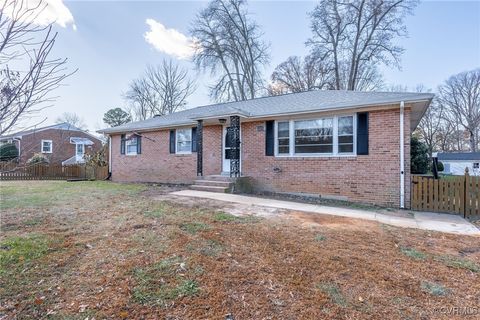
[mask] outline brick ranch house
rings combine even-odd
[[[309,91],[237,102],[223,103],[199,107],[99,131],[109,136],[110,146],[110,172],[113,181],[127,182],[198,183],[197,189],[216,187],[216,176],[247,177],[251,190],[300,194],[397,207],[410,208],[410,137],[433,98],[433,94],[339,91]]]
[[[61,164],[65,165],[85,162],[83,158],[85,153],[92,153],[101,149],[102,145],[102,141],[93,135],[67,123],[62,123],[54,125],[28,130],[6,135],[0,137],[0,143],[15,143],[19,152],[18,163],[23,164],[35,154],[40,153],[47,157],[51,164]]]

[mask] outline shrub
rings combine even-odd
[[[0,146],[0,161],[9,161],[17,158],[19,154],[16,145],[13,143],[8,143]]]
[[[426,145],[415,137],[411,137],[411,174],[426,174],[429,168],[429,162],[428,149]]]
[[[104,144],[101,149],[96,152],[91,154],[87,153],[84,156],[85,160],[88,165],[95,166],[104,166],[108,165],[108,144]]]
[[[49,161],[47,157],[40,153],[35,153],[31,158],[27,160],[27,165],[44,164],[49,164]]]
[[[444,166],[442,162],[438,162],[437,168],[439,172],[443,172],[444,170]]]

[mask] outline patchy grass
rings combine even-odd
[[[213,257],[217,257],[224,249],[224,246],[219,242],[215,240],[207,239],[209,240],[203,240],[195,239],[193,242],[188,244],[186,248],[191,252],[196,252],[202,255]]]
[[[205,223],[197,222],[191,222],[187,223],[181,223],[180,225],[180,229],[184,231],[193,235],[200,231],[206,230],[209,229],[209,225]]]
[[[199,287],[197,282],[192,279],[184,279],[185,274],[188,270],[185,261],[179,257],[171,257],[154,264],[141,268],[134,269],[134,276],[136,284],[133,290],[133,299],[137,302],[142,304],[164,306],[171,300],[181,297],[196,295],[199,291]]]
[[[227,213],[221,212],[214,214],[214,220],[218,222],[228,222],[237,221],[238,219],[239,218],[235,216]]]
[[[337,284],[330,282],[325,282],[317,285],[318,290],[319,289],[325,294],[336,304],[342,307],[346,307],[348,303],[345,297],[342,293],[340,288]]]
[[[426,292],[434,296],[444,296],[448,293],[448,289],[446,288],[442,285],[434,282],[422,281],[421,285],[421,289]]]
[[[474,262],[470,260],[453,256],[449,255],[440,255],[435,257],[435,260],[442,262],[444,264],[449,267],[464,269],[469,270],[476,273],[480,272],[480,265],[479,265]]]
[[[267,218],[258,218],[251,208],[241,216],[229,215],[227,210],[240,208],[212,200],[174,197],[167,193],[171,190],[164,186],[87,182],[75,183],[40,181],[2,182],[1,188],[10,190],[2,197],[0,245],[1,272],[0,277],[1,314],[7,319],[167,319],[236,319],[369,319],[373,318],[406,319],[423,319],[428,311],[446,305],[473,305],[480,289],[477,273],[472,273],[480,263],[480,251],[464,248],[478,248],[478,238],[382,226],[374,222],[320,215],[314,220],[303,220],[290,212],[269,210]],[[418,279],[433,279],[440,282],[422,282]],[[434,298],[443,289],[447,294]]]
[[[2,195],[2,201],[0,201],[0,210],[12,208],[32,208],[54,206],[58,202],[63,202],[68,201],[74,197],[87,201],[91,199],[92,193],[97,195],[110,196],[115,194],[132,195],[140,192],[146,188],[142,185],[126,184],[114,184],[104,181],[82,181],[78,182],[56,181],[35,181],[32,183],[20,182],[16,182],[9,184],[2,183],[1,189]]]
[[[405,255],[415,260],[425,261],[428,257],[428,255],[414,248],[408,247],[400,247],[400,251]]]
[[[25,237],[19,237],[15,236],[9,237],[0,242],[0,274],[7,273],[20,268],[25,268],[33,261],[41,257],[47,253],[49,248],[47,239],[44,235],[32,234]]]
[[[142,213],[147,217],[154,218],[160,218],[168,216],[174,216],[179,215],[181,214],[181,210],[180,210],[171,204],[166,202],[162,202],[151,205],[150,205],[147,210]]]

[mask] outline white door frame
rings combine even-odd
[[[77,144],[75,144],[75,152],[76,160],[79,161],[83,160],[83,158],[85,154],[85,144],[79,143]],[[78,146],[81,145],[82,145],[82,152],[80,155],[78,152]]]
[[[227,129],[230,125],[223,125],[222,130],[222,173],[226,173],[230,174],[230,159],[225,159],[225,155],[226,135]],[[242,170],[242,141],[241,128],[241,124],[240,126],[240,148],[239,152],[240,164],[240,174]]]

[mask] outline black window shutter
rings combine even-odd
[[[273,156],[274,154],[274,122],[275,121],[271,120],[270,121],[266,121],[265,136],[266,139],[265,144],[265,155],[268,156]]]
[[[175,153],[175,130],[170,130],[170,140],[169,144],[170,152],[171,154]]]
[[[141,143],[142,139],[141,138],[143,137],[139,136],[136,136],[137,142],[137,154],[141,154]]]
[[[369,121],[368,112],[363,112],[365,113],[358,113],[357,116],[357,154],[360,155],[368,155],[369,153],[369,142],[368,144],[369,136]]]
[[[198,128],[194,127],[192,129],[192,138],[191,151],[193,152],[197,152],[197,129]]]
[[[120,148],[120,152],[121,154],[125,154],[125,134],[123,134],[121,135]]]

